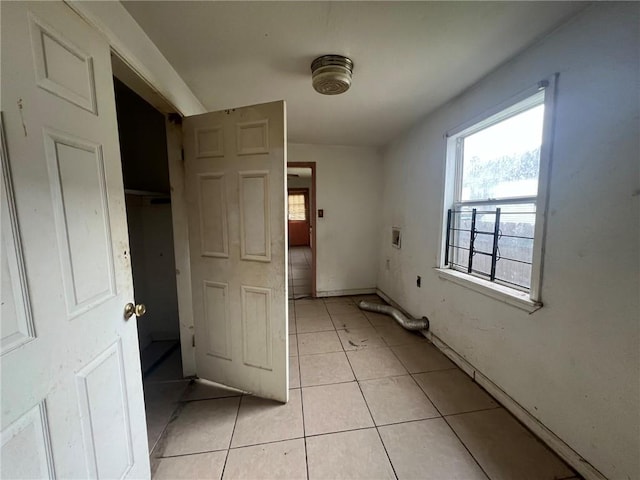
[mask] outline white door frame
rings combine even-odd
[[[168,119],[171,115],[165,115],[166,144],[170,187],[172,223],[178,309],[179,330],[183,370],[184,377],[194,376],[196,372],[195,364],[194,327],[191,281],[190,250],[187,223],[187,207],[184,192],[184,163],[182,157],[182,131],[180,123]],[[162,113],[171,113],[175,115],[175,110],[167,101],[151,88],[131,69],[113,51],[112,62],[118,66],[114,71],[114,75],[148,103]]]
[[[206,110],[155,45],[119,2],[86,2],[67,0],[66,3],[88,23],[98,30],[107,38],[116,57],[113,64],[119,64],[114,73],[126,84],[148,102],[166,113],[169,108],[184,116],[205,113]],[[193,346],[194,324],[191,297],[191,278],[187,224],[187,209],[184,194],[184,170],[182,158],[182,140],[181,127],[167,121],[166,125],[172,214],[180,338],[182,354],[183,373],[185,377],[195,375],[195,350]]]

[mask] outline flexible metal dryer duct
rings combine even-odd
[[[413,319],[406,316],[399,310],[391,306],[366,301],[362,300],[358,305],[360,309],[388,315],[395,319],[401,326],[408,330],[429,330],[429,320],[424,316],[420,319]]]

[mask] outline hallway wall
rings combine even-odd
[[[639,123],[639,4],[597,3],[481,81],[470,90],[439,109],[392,144],[384,153],[384,189],[377,286],[413,315],[430,317],[432,331],[607,477],[613,479],[640,479],[638,414],[640,410],[639,331],[640,292]],[[542,297],[545,307],[532,314],[439,278],[435,269],[441,241],[446,133],[555,72],[559,72],[555,134]],[[403,226],[402,250],[392,248],[389,233],[392,226]],[[416,288],[416,275],[422,275],[422,288]]]
[[[317,218],[317,281],[316,286],[318,296],[329,296],[371,292],[375,291],[376,283],[378,249],[379,213],[381,205],[382,167],[380,155],[375,148],[302,144],[288,144],[288,162],[316,162],[316,208],[324,210],[324,218]]]

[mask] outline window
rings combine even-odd
[[[457,277],[473,282],[477,287],[493,289],[492,296],[498,291],[521,299],[525,297],[530,305],[539,304],[539,283],[541,275],[541,258],[549,156],[546,143],[550,115],[544,113],[551,108],[550,82],[546,81],[481,119],[463,127],[449,136],[447,142],[447,183],[445,205],[446,210],[443,240],[442,268],[455,272]]]
[[[307,195],[308,195],[306,191],[290,191],[288,194],[288,220],[293,221],[305,221],[307,218]]]

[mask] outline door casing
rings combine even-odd
[[[309,211],[309,218],[311,230],[310,239],[312,255],[311,290],[311,295],[314,299],[317,295],[316,284],[317,241],[316,228],[317,216],[316,193],[317,192],[316,177],[316,162],[287,162],[287,168],[310,168],[312,173],[311,178],[310,206]]]

